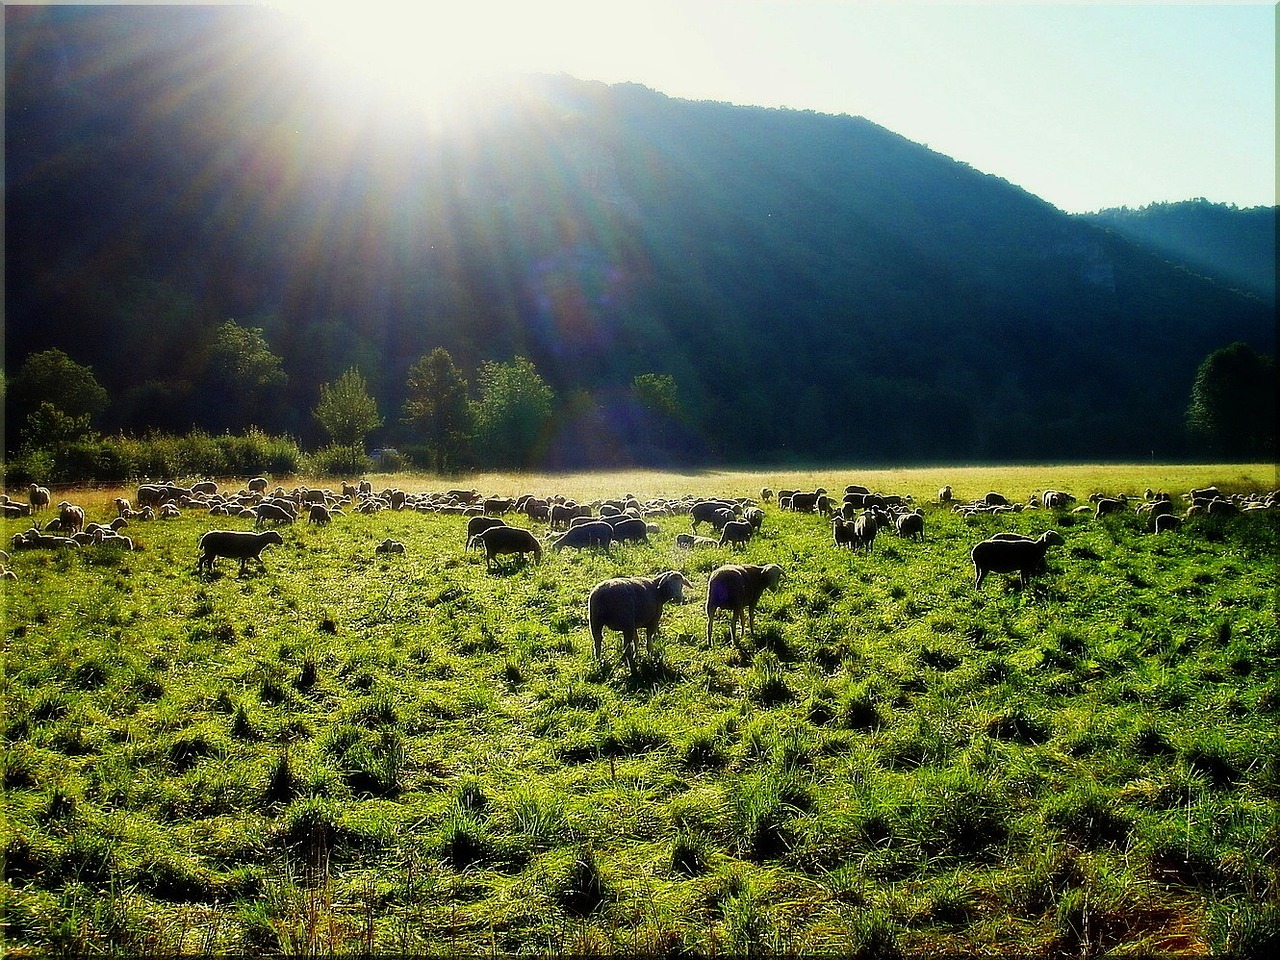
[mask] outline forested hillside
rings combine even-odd
[[[386,422],[372,443],[413,443],[400,417],[410,365],[442,345],[473,384],[483,361],[528,357],[556,394],[559,420],[541,452],[545,465],[624,462],[638,429],[626,390],[641,373],[670,374],[679,396],[668,452],[685,459],[923,460],[1180,456],[1189,452],[1183,422],[1195,370],[1208,353],[1237,340],[1274,351],[1274,305],[1178,266],[1121,236],[860,118],[676,100],[643,88],[538,76],[475,90],[444,124],[318,89],[275,14],[245,7],[6,7],[6,371],[34,352],[56,347],[92,369],[112,399],[97,424],[107,430],[241,429],[250,423],[313,441],[319,387],[358,365]],[[252,352],[278,357],[284,377],[253,380]],[[17,443],[27,409],[7,404],[8,445]]]
[[[1148,247],[1174,262],[1184,264],[1191,270],[1274,304],[1276,297],[1276,247],[1277,207],[1239,208],[1198,199],[1172,203],[1159,203],[1136,209],[1112,208],[1081,216],[1085,220],[1111,229],[1121,236]]]

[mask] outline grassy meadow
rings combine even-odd
[[[1280,938],[1280,626],[1280,513],[1192,518],[1180,531],[1153,536],[1147,518],[1036,510],[967,518],[928,502],[944,482],[964,501],[995,489],[1020,502],[1042,488],[1133,494],[1217,484],[1226,492],[1274,489],[1275,466],[1128,465],[474,477],[462,484],[492,494],[755,495],[761,486],[840,490],[847,482],[914,496],[927,512],[923,543],[881,532],[870,555],[837,550],[822,517],[767,510],[762,534],[742,550],[676,548],[688,517],[658,517],[651,544],[555,553],[487,573],[482,555],[463,551],[464,517],[389,511],[292,525],[245,577],[224,559],[211,577],[194,572],[200,534],[250,523],[197,513],[130,525],[139,551],[11,552],[17,582],[3,582],[4,946],[10,952],[400,954],[612,953],[1041,956],[1263,954]],[[664,614],[662,631],[634,677],[620,663],[619,634],[606,632],[604,665],[593,659],[584,601],[599,579],[681,569],[695,588]],[[701,602],[711,570],[728,562],[781,563],[786,578],[757,608],[755,636],[731,644],[723,614],[708,650]],[[1051,528],[1065,539],[1028,587],[998,573],[974,590],[970,547],[1001,529],[1034,535]],[[104,521],[117,490],[54,491]],[[375,488],[444,489],[458,482],[401,474],[372,477]],[[406,544],[403,556],[373,552],[388,536]],[[5,541],[29,523],[5,520]]]

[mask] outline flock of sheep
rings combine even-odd
[[[236,559],[242,576],[251,560],[261,566],[264,548],[284,543],[278,528],[304,517],[309,524],[325,525],[341,514],[401,510],[466,516],[464,550],[483,549],[487,570],[497,569],[501,557],[541,561],[545,549],[610,549],[614,543],[645,542],[658,531],[657,517],[687,516],[692,532],[676,536],[677,547],[742,546],[759,533],[767,515],[760,505],[775,502],[780,510],[821,515],[830,522],[834,547],[871,553],[879,530],[892,530],[901,538],[924,539],[925,513],[909,496],[885,495],[851,483],[838,501],[825,490],[761,490],[758,498],[685,498],[639,501],[632,495],[583,505],[562,497],[486,497],[474,490],[455,489],[437,493],[409,493],[394,488],[375,492],[368,481],[342,484],[340,492],[305,486],[287,491],[258,476],[237,492],[221,492],[213,480],[190,484],[142,484],[133,503],[122,497],[113,500],[116,516],[106,523],[86,523],[84,508],[64,500],[54,507],[49,489],[32,483],[25,504],[3,497],[0,506],[8,516],[36,516],[56,508],[57,516],[11,538],[13,550],[99,547],[136,548],[133,541],[119,531],[133,521],[168,520],[189,511],[253,520],[254,530],[211,530],[200,537],[196,571],[211,572],[218,558]],[[934,504],[964,514],[1049,510],[1104,515],[1132,509],[1150,516],[1155,533],[1175,528],[1187,516],[1278,508],[1280,492],[1225,497],[1215,486],[1191,491],[1183,497],[1188,507],[1179,515],[1170,496],[1150,490],[1131,507],[1129,498],[1095,495],[1082,505],[1069,493],[1048,489],[1019,504],[994,491],[970,503],[956,502],[949,486],[940,489]],[[682,602],[691,583],[680,571],[668,570],[652,576],[613,578],[597,583],[586,600],[595,656],[601,659],[604,629],[621,632],[623,658],[634,673],[639,631],[644,629],[648,651],[666,602]],[[754,635],[754,611],[765,590],[776,590],[784,574],[781,565],[727,564],[711,572],[706,595],[707,642],[710,646],[716,613],[728,611],[731,643],[746,631]],[[971,554],[977,589],[989,573],[1018,573],[1023,586],[1043,567],[1048,549],[1065,541],[1052,529],[1034,538],[1002,532],[973,546]],[[527,527],[508,524],[504,517],[512,512],[548,526],[545,541]],[[404,544],[387,538],[376,546],[376,553],[405,553]],[[7,554],[0,550],[0,577],[14,579]],[[703,523],[719,536],[700,535]]]

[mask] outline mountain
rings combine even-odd
[[[1239,339],[1274,352],[1272,304],[1179,266],[1112,230],[1066,214],[1014,185],[929,150],[862,118],[677,100],[632,84],[608,86],[562,76],[513,78],[461,94],[441,123],[355,91],[320,88],[284,17],[258,7],[6,7],[6,367],[13,371],[29,353],[57,346],[92,368],[113,397],[105,428],[228,426],[210,338],[228,318],[261,330],[290,378],[280,393],[251,411],[257,425],[318,440],[311,414],[320,384],[359,364],[389,424],[373,442],[404,443],[399,417],[409,364],[443,345],[471,380],[484,360],[528,356],[565,403],[559,436],[548,439],[547,464],[617,463],[627,443],[609,440],[610,411],[638,373],[671,374],[683,409],[680,455],[707,460],[915,461],[1186,456],[1182,419],[1197,366],[1209,352]],[[22,424],[11,408],[8,437]]]
[[[1276,301],[1276,253],[1277,207],[1238,208],[1233,205],[1212,203],[1202,198],[1172,203],[1160,203],[1138,208],[1113,208],[1079,216],[1086,221],[1112,230],[1117,234],[1195,272],[1257,297],[1274,306]]]

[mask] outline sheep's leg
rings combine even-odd
[[[602,659],[603,627],[593,627],[592,631],[593,647],[595,657],[598,662]]]
[[[636,672],[637,629],[632,627],[623,631],[623,655],[632,674]]]

